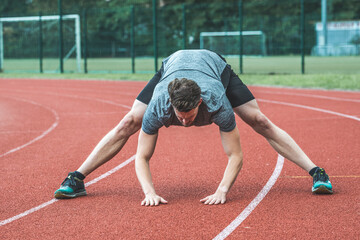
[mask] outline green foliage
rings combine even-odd
[[[360,45],[360,35],[355,35],[351,41],[350,43],[357,45]]]
[[[80,14],[84,20],[83,10],[88,9],[87,25],[88,29],[88,44],[90,57],[130,57],[131,23],[130,19],[131,15],[130,6],[135,6],[135,42],[136,56],[153,56],[153,15],[152,0],[62,0],[63,14]],[[183,48],[183,6],[186,6],[186,42],[187,48],[199,48],[199,36],[202,31],[239,31],[239,0],[157,0],[158,6],[158,43],[160,56],[166,56],[179,49]],[[243,30],[247,31],[254,30],[262,30],[266,35],[268,55],[300,55],[300,43],[301,39],[300,24],[300,0],[257,0],[247,1],[243,0]],[[59,13],[57,0],[1,0],[0,9],[0,16],[22,16],[37,15],[40,11],[44,15],[54,15]],[[328,20],[360,20],[360,0],[328,0]],[[321,21],[321,0],[305,0],[305,50],[308,55],[316,42],[314,23]],[[16,34],[16,27],[5,27],[5,32],[7,38],[12,40],[6,43],[6,55],[15,57],[23,49],[30,48],[34,51],[29,51],[29,57],[35,58],[37,54],[33,47],[20,44],[21,40],[25,44],[28,39],[37,39],[37,31],[33,31],[34,36]],[[56,57],[58,43],[56,26],[47,30],[46,43],[48,47],[45,51],[49,56]],[[31,45],[38,45],[34,41]]]

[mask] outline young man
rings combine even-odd
[[[55,198],[71,198],[86,195],[83,181],[85,177],[97,168],[112,158],[122,149],[128,138],[142,127],[139,137],[138,150],[135,164],[137,175],[145,194],[143,205],[157,205],[165,200],[157,196],[152,186],[148,164],[155,145],[158,129],[163,126],[178,125],[188,126],[193,125],[205,125],[213,122],[219,126],[224,149],[230,160],[218,189],[215,194],[201,200],[206,204],[216,204],[225,202],[227,193],[241,168],[242,162],[242,154],[239,140],[239,136],[234,117],[234,112],[258,133],[265,137],[272,147],[285,158],[293,162],[313,176],[313,185],[312,192],[317,193],[332,193],[332,187],[328,177],[324,170],[315,165],[288,134],[272,123],[260,110],[255,99],[249,90],[222,57],[215,53],[207,50],[181,50],[164,59],[163,65],[137,97],[129,113],[121,120],[119,124],[104,137],[77,171],[70,173],[55,193]]]

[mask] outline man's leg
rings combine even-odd
[[[116,127],[109,132],[97,145],[77,171],[69,173],[68,177],[63,182],[58,190],[54,194],[55,198],[72,198],[86,195],[86,192],[83,181],[86,176],[111,159],[120,151],[130,137],[140,129],[142,123],[142,119],[146,109],[147,105],[136,99],[131,110],[125,116]]]
[[[316,166],[288,134],[274,124],[261,112],[255,99],[244,104],[234,108],[234,112],[240,117],[258,133],[265,137],[272,147],[280,154],[287,159],[293,162],[308,172]]]
[[[81,173],[86,176],[103,164],[111,159],[120,151],[127,141],[130,136],[137,132],[140,128],[142,123],[142,119],[146,109],[147,105],[137,100],[135,100],[131,110],[125,116],[115,128],[113,129],[106,135],[103,138],[97,145],[92,152],[80,167],[77,171]]]
[[[287,159],[293,162],[308,172],[313,178],[312,193],[333,193],[332,185],[324,169],[317,167],[308,157],[290,136],[284,131],[271,122],[260,110],[255,99],[234,108],[234,112],[239,116],[257,132],[266,138],[273,148],[280,154]]]

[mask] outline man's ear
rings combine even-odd
[[[199,107],[202,102],[203,100],[201,97],[200,100],[198,104]]]

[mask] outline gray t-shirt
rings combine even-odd
[[[175,115],[174,110],[170,103],[168,89],[168,84],[176,78],[186,78],[195,81],[199,86],[201,90],[201,97],[203,101],[199,107],[198,114],[194,121],[193,125],[198,126],[208,125],[214,123],[219,126],[220,130],[226,132],[232,131],[236,126],[234,113],[230,103],[226,96],[224,87],[221,81],[221,74],[227,64],[216,53],[206,50],[180,50],[163,60],[163,73],[161,78],[155,88],[150,102],[143,117],[142,130],[148,134],[155,134],[163,126],[168,127],[171,125],[182,125]]]

